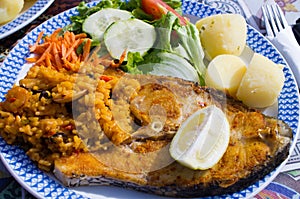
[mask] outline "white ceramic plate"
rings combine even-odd
[[[31,22],[43,13],[54,1],[55,0],[33,0],[31,1],[25,1],[24,6],[22,10],[18,16],[15,19],[0,26],[0,39],[2,39],[17,31],[25,26]]]
[[[15,146],[9,145],[0,137],[0,156],[4,164],[17,181],[32,194],[38,198],[118,198],[166,198],[115,187],[95,186],[72,188],[63,187],[52,175],[39,170],[36,166],[21,149]],[[292,153],[296,143],[296,138],[298,130],[299,120],[299,100],[298,89],[293,75],[290,69],[286,64],[283,58],[278,52],[261,34],[248,25],[247,42],[249,48],[243,55],[245,59],[249,59],[250,54],[254,51],[267,57],[273,61],[284,65],[285,82],[282,92],[279,97],[275,112],[276,112],[278,119],[284,120],[293,129],[294,139],[290,151]],[[25,58],[30,54],[28,48],[29,44],[33,44],[37,38],[38,34],[43,30],[48,35],[58,28],[65,26],[70,23],[69,17],[79,14],[75,8],[64,12],[50,19],[39,26],[32,31],[20,41],[7,57],[0,69],[0,99],[3,100],[5,94],[13,85],[18,77],[26,71],[25,62]],[[267,186],[276,176],[285,163],[284,161],[280,166],[262,179],[245,189],[233,194],[218,196],[218,198],[250,198]],[[215,14],[218,14],[222,12],[213,8],[194,2],[183,0],[183,9],[184,13],[200,17],[204,17]],[[97,2],[91,2],[88,6],[94,6]]]

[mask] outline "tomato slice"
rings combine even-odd
[[[160,0],[141,0],[141,6],[144,11],[148,14],[152,15],[155,19],[159,19],[165,14],[169,11],[176,15],[180,20],[180,24],[182,25],[186,25],[187,18],[186,20],[186,18],[182,16],[166,3],[164,1]]]

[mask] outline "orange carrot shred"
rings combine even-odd
[[[56,67],[56,69],[61,69],[62,67],[61,61],[58,50],[59,45],[57,43],[55,46],[54,44],[53,51],[54,56]]]
[[[47,54],[45,57],[46,62],[46,66],[49,67],[51,67],[52,66],[50,58]]]
[[[87,39],[83,49],[83,55],[82,59],[85,60],[86,60],[89,55],[91,46],[91,40],[89,39]]]
[[[30,52],[34,52],[39,43],[43,36],[44,32],[42,32],[44,31],[40,32],[36,41],[33,46],[32,46],[29,48]]]
[[[54,40],[57,39],[59,33],[61,32],[62,28],[59,28],[57,29],[52,33],[51,38],[52,39]]]
[[[79,40],[77,40],[77,41],[73,43],[73,44],[69,49],[66,54],[65,58],[69,58],[68,57],[72,52],[79,42]]]
[[[75,39],[86,38],[87,36],[87,34],[85,33],[81,33],[76,35],[75,34]]]
[[[113,60],[111,61],[111,65],[109,65],[116,68],[120,66],[125,59],[125,58],[127,54],[127,49],[125,49],[121,55],[120,59],[118,60]]]
[[[67,52],[66,47],[64,43],[61,45],[61,53],[62,57],[66,57],[66,50]]]
[[[75,62],[79,59],[78,58],[75,51],[72,51],[71,54],[71,59],[74,63]]]
[[[37,58],[35,57],[29,57],[25,59],[27,60],[26,61],[30,62],[31,63],[38,61],[37,60]]]
[[[74,34],[73,32],[67,31],[62,35],[60,35],[62,29],[58,27],[51,35],[47,35],[43,38],[44,32],[40,32],[36,41],[34,45],[30,46],[30,52],[35,54],[34,57],[30,57],[26,58],[27,62],[43,65],[54,68],[57,70],[61,70],[63,69],[75,71],[79,70],[80,64],[82,62],[89,56],[91,45],[91,39],[87,38],[87,33]],[[77,54],[77,48],[82,45],[83,53],[81,54]]]
[[[66,31],[68,32],[65,32],[64,36],[64,40],[67,46],[69,46],[71,43],[71,39],[69,35],[70,35],[70,32]]]
[[[37,59],[37,63],[38,63],[44,60],[51,50],[51,49],[53,45],[53,43],[50,44],[50,45],[42,55],[39,59],[38,61]]]

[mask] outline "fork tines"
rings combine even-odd
[[[287,22],[283,13],[280,7],[275,2],[273,3],[267,3],[262,6],[263,15],[264,15],[265,22],[267,33],[270,36],[276,36],[277,33],[281,30],[282,30],[288,26],[288,22]]]

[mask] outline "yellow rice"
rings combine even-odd
[[[110,138],[116,145],[129,138],[128,132],[132,131],[127,123],[129,115],[128,107],[124,106],[120,97],[117,102],[112,102],[111,97],[112,89],[118,80],[115,76],[109,81],[101,80],[101,75],[103,75],[104,67],[86,64],[81,67],[78,73],[64,70],[60,71],[42,66],[33,66],[24,78],[8,92],[6,101],[0,103],[0,135],[5,139],[8,144],[17,144],[22,146],[30,158],[43,170],[49,171],[53,168],[55,159],[65,156],[90,150],[95,150],[105,147],[105,144]],[[120,113],[120,117],[125,118],[123,124],[116,125],[113,117],[112,106]],[[129,82],[129,91],[138,85],[131,87]]]

